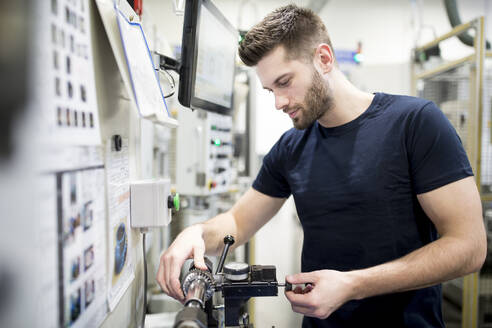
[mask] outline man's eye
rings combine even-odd
[[[289,85],[290,81],[290,78],[289,80],[283,81],[278,83],[279,86],[281,87],[285,87]]]

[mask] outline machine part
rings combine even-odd
[[[426,61],[431,57],[441,57],[441,51],[439,45],[435,45],[435,46],[429,48],[422,51],[415,50],[414,57],[414,61],[417,63],[422,63]]]
[[[174,328],[206,328],[208,322],[207,315],[212,312],[211,308],[212,304],[211,298],[214,292],[214,279],[211,273],[212,269],[212,263],[206,256],[204,259],[208,270],[203,271],[195,268],[194,263],[191,264],[189,271],[183,280],[182,284],[182,288],[185,295],[185,308],[178,313],[175,320]]]
[[[175,320],[174,328],[207,328],[207,318],[206,313],[199,308],[193,307],[186,307],[178,313]]]
[[[253,265],[251,268],[251,281],[275,282],[276,282],[276,270],[275,266],[271,265]]]
[[[180,61],[173,58],[156,52],[155,54],[158,56],[158,64],[161,70],[172,70],[178,73],[179,75],[181,65]]]
[[[210,272],[197,269],[191,269],[188,273],[184,279],[182,284],[182,288],[185,296],[185,305],[188,305],[190,303],[199,303],[202,309],[205,307],[205,302],[210,299],[213,295],[214,291],[214,281],[213,277]]]
[[[172,211],[169,207],[169,200],[171,185],[170,179],[166,178],[158,178],[160,179],[139,180],[130,182],[130,197],[131,227],[134,228],[145,228],[166,226],[171,222],[172,216]]]
[[[168,208],[169,208],[175,211],[179,211],[180,207],[180,198],[179,193],[176,193],[176,194],[168,196]]]
[[[233,236],[231,235],[226,235],[228,236],[224,237],[224,242],[225,246],[221,255],[215,274],[217,274],[222,271],[224,265],[225,259],[227,255],[229,249],[231,245],[233,245],[235,241]]]
[[[292,290],[292,285],[288,282],[278,283],[276,277],[276,268],[272,265],[256,265],[250,266],[246,263],[232,262],[224,266],[224,262],[230,247],[234,242],[234,238],[229,235],[224,238],[225,247],[222,252],[217,272],[213,277],[210,259],[204,257],[208,270],[204,271],[195,268],[193,262],[182,284],[182,288],[185,295],[185,307],[176,318],[174,328],[189,328],[206,327],[207,323],[212,327],[232,327],[251,328],[254,326],[249,323],[249,316],[245,309],[246,302],[252,297],[278,296],[278,287],[285,287],[287,291]],[[223,298],[223,305],[215,306],[212,297],[215,291],[220,291]],[[205,323],[201,318],[206,318]]]
[[[193,281],[192,281],[188,289],[188,291],[186,297],[186,305],[191,306],[198,306],[202,308],[202,310],[205,306],[205,305],[203,301],[205,299],[206,285],[203,280],[197,279]]]
[[[181,194],[188,196],[209,196],[228,192],[233,178],[232,156],[234,148],[233,141],[233,128],[232,117],[198,109],[194,111],[182,107],[176,114],[180,124],[177,129],[176,140],[176,167],[175,180]]]
[[[278,285],[276,286],[281,287],[285,287],[285,291],[292,291],[292,284],[288,282],[284,282],[286,283],[278,283]]]
[[[229,280],[234,281],[240,281],[248,279],[250,268],[248,264],[247,263],[237,262],[231,262],[227,264],[226,264],[223,269],[224,277]]]
[[[250,273],[248,279],[240,281],[234,281],[225,279],[221,287],[223,298],[224,296],[225,312],[225,322],[226,326],[234,326],[238,324],[244,312],[244,306],[251,297],[278,296],[278,284],[276,278],[276,270],[274,266],[268,265],[264,266],[258,265],[250,266]],[[226,270],[224,267],[224,273]]]
[[[446,10],[450,23],[453,28],[457,26],[462,24],[459,14],[457,6],[456,0],[444,0],[444,5],[445,3]],[[473,47],[474,45],[474,37],[467,32],[457,35],[459,40],[466,45]],[[491,47],[490,41],[486,41],[486,48],[488,51]]]

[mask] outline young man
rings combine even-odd
[[[441,312],[441,282],[479,270],[486,256],[486,239],[482,217],[481,204],[471,168],[457,134],[440,110],[431,102],[411,97],[365,93],[355,88],[338,69],[329,37],[320,18],[309,10],[290,5],[275,10],[249,31],[239,48],[239,54],[246,65],[255,66],[263,87],[274,94],[276,107],[290,116],[295,127],[284,134],[265,157],[262,167],[251,188],[228,212],[183,231],[163,254],[157,278],[164,292],[178,299],[184,299],[178,278],[181,266],[187,258],[194,258],[196,265],[204,269],[203,253],[217,254],[221,251],[223,235],[234,234],[238,244],[244,243],[276,213],[289,195],[293,195],[304,232],[301,273],[286,277],[290,283],[309,286],[285,293],[294,311],[304,314],[303,327],[444,327]]]

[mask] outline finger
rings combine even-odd
[[[163,281],[162,276],[163,278],[162,266],[162,262],[160,262],[159,265],[157,273],[155,278],[162,290]]]
[[[164,285],[168,292],[166,293],[170,296],[173,297],[172,292],[170,289],[170,279],[171,271],[172,269],[170,264],[171,262],[169,255],[165,255],[164,258],[163,264],[164,270],[163,268],[164,280]]]
[[[314,288],[312,284],[306,284],[306,286],[302,291],[303,295],[304,294],[311,292],[313,289]]]
[[[159,265],[158,271],[156,275],[156,280],[158,283],[163,292],[167,294],[169,293],[165,285],[164,274],[164,267],[162,261],[161,261]]]
[[[317,281],[318,280],[318,276],[316,272],[316,271],[312,272],[308,272],[291,275],[286,276],[285,280],[290,283],[293,284],[298,284],[313,283]]]
[[[296,294],[304,294],[310,292],[313,288],[312,284],[306,284],[305,286],[299,285],[295,285],[293,289],[291,290]]]
[[[179,280],[180,279],[172,279],[171,282],[171,288],[173,289],[173,293],[176,299],[183,303],[185,299],[183,292],[181,288],[181,284]]]
[[[297,294],[291,291],[285,294],[290,303],[294,306],[311,307],[312,305],[311,299],[311,295],[309,293],[307,294]]]
[[[175,298],[181,301],[185,300],[184,299],[184,295],[181,289],[181,284],[179,278],[181,268],[184,262],[184,260],[180,260],[173,257],[171,261],[171,273],[169,279],[169,285],[168,285],[171,291]]]
[[[208,270],[208,269],[205,263],[204,258],[205,249],[204,246],[200,246],[202,245],[198,246],[195,246],[193,252],[194,263],[195,267],[201,270]]]
[[[169,291],[168,295],[178,300],[181,300],[180,293],[176,291],[175,287],[174,286],[175,283],[172,281],[178,280],[178,285],[179,283],[179,278],[180,270],[181,266],[179,266],[175,265],[175,260],[173,255],[170,255],[166,257],[165,262],[165,281],[166,287]],[[180,288],[178,286],[178,291],[179,291]]]

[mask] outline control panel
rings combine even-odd
[[[176,167],[176,183],[179,187],[181,195],[204,196],[227,192],[231,182],[231,160],[233,155],[232,120],[231,116],[208,112],[197,109],[193,111],[183,107],[178,114],[179,126],[177,130]]]

